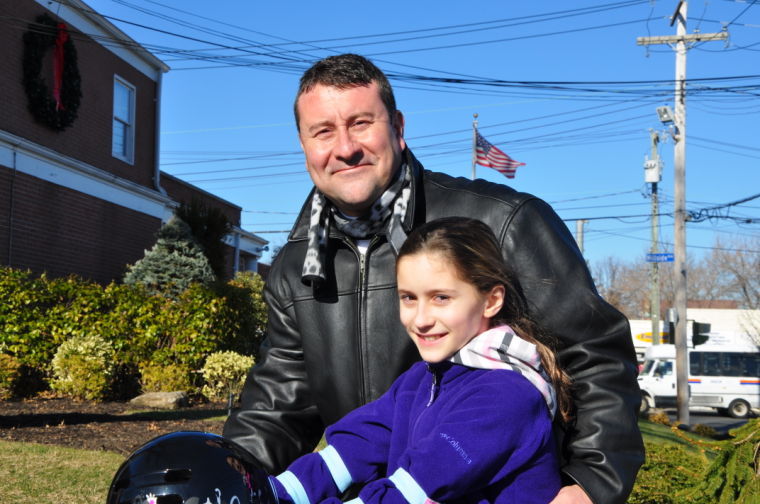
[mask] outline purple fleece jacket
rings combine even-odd
[[[475,369],[448,362],[431,365],[419,361],[396,380],[390,389],[379,399],[355,410],[326,430],[328,446],[325,450],[299,458],[282,474],[272,480],[282,503],[311,504],[326,502],[337,503],[342,492],[354,483],[364,484],[358,499],[367,504],[425,504],[431,501],[450,503],[547,503],[557,494],[561,485],[558,458],[549,410],[542,394],[524,377],[515,371]]]

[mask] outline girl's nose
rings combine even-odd
[[[419,303],[416,313],[415,320],[415,326],[419,329],[423,329],[432,327],[435,323],[435,320],[426,304],[427,303]]]

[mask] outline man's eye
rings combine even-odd
[[[355,129],[360,130],[368,128],[371,124],[372,123],[368,120],[357,120],[352,124],[352,128]]]

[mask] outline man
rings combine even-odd
[[[395,255],[411,228],[435,218],[456,215],[478,218],[489,225],[500,241],[505,259],[516,273],[534,317],[556,341],[561,362],[573,379],[577,421],[566,429],[563,445],[563,474],[566,484],[552,504],[625,502],[644,454],[636,421],[639,402],[635,356],[626,319],[598,296],[584,261],[566,227],[549,206],[533,196],[481,180],[472,181],[423,170],[403,139],[404,120],[385,75],[367,59],[348,53],[319,61],[303,75],[294,108],[300,141],[314,186],[285,244],[271,267],[266,289],[269,312],[267,343],[262,359],[250,372],[239,403],[225,425],[225,435],[244,445],[270,471],[279,472],[296,457],[315,448],[324,428],[351,410],[380,396],[398,375],[419,357],[399,321],[395,276]]]

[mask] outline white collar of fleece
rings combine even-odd
[[[454,363],[480,369],[505,369],[517,372],[524,376],[537,388],[544,398],[552,416],[556,413],[557,404],[555,391],[548,376],[541,363],[540,356],[535,345],[519,337],[509,325],[502,325],[490,329],[478,335],[471,340],[450,359]]]

